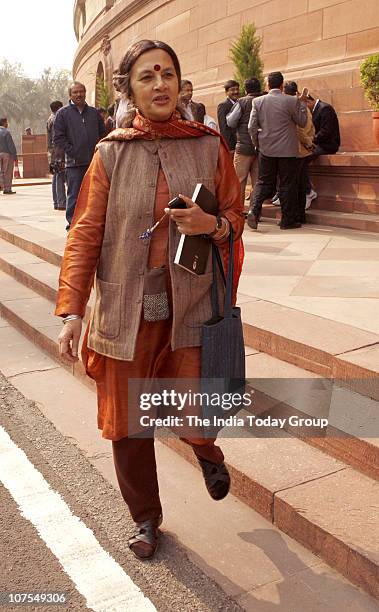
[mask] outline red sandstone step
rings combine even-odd
[[[379,362],[372,351],[366,354],[362,363],[362,355],[357,357],[356,352],[367,346],[376,347],[379,353],[379,336],[339,323],[262,300],[256,300],[241,305],[246,341],[247,345],[305,369],[327,377],[331,376],[343,380],[349,385],[353,381],[358,392],[379,399],[378,379]],[[38,255],[43,255],[44,262],[51,257],[47,253],[59,256],[43,246],[32,243],[32,248],[26,252],[21,248],[0,239],[0,269],[6,272],[47,299],[55,302],[58,272],[55,265],[42,262]],[[374,357],[374,365],[370,367],[371,358]],[[91,314],[88,308],[87,317]]]
[[[19,248],[27,252],[35,255],[46,262],[57,266],[61,266],[62,254],[64,250],[65,237],[52,239],[50,235],[45,232],[14,221],[12,225],[0,226],[0,239],[14,245]]]
[[[352,213],[372,215],[379,215],[379,204],[375,201],[358,199],[354,198],[340,197],[336,196],[335,198],[328,197],[320,194],[312,203],[310,211],[319,210],[336,211],[346,213]]]
[[[348,213],[323,210],[317,210],[310,208],[306,213],[307,221],[319,225],[327,225],[353,229],[362,231],[379,233],[379,214]]]
[[[0,252],[0,270],[11,276],[21,283],[54,303],[57,294],[58,282],[57,266],[46,262],[34,255],[14,246],[13,252]],[[0,239],[0,246],[2,251],[6,250],[6,243]]]
[[[351,213],[327,210],[318,210],[313,206],[306,211],[306,217],[307,223],[318,224],[316,225],[339,227],[371,232],[379,233],[379,214],[373,214]],[[264,204],[262,211],[262,219],[274,219],[279,220],[281,215],[280,208],[270,204]]]
[[[286,419],[283,429],[305,442],[358,469],[373,478],[379,480],[379,433],[378,402],[367,397],[360,395],[337,382],[329,380],[263,353],[255,352],[246,355],[246,374],[249,385],[254,391],[254,404],[249,412],[261,417],[269,415],[273,418],[282,418]],[[328,426],[322,430],[296,425],[291,427],[291,421],[294,417],[300,419],[327,417]]]
[[[10,247],[8,242],[0,239],[0,270],[4,272],[24,285],[48,300],[55,303],[57,297],[59,270],[56,265],[49,263],[37,256],[14,245]],[[86,320],[90,315],[90,307],[87,307]]]
[[[269,437],[263,429],[253,437],[230,438],[225,436],[221,441],[232,477],[232,493],[277,526],[309,549],[313,550],[352,582],[365,590],[371,595],[378,596],[376,576],[378,569],[378,561],[372,535],[376,533],[374,521],[378,516],[372,512],[379,502],[379,493],[374,481],[348,467],[343,463],[328,456],[279,430]],[[16,319],[28,312],[29,328],[37,326],[41,329],[41,318],[33,308],[16,307],[16,299],[11,301]],[[175,438],[160,439],[198,467],[189,448]],[[4,345],[10,342],[10,328],[0,327],[0,342]],[[45,324],[51,316],[51,305],[46,300]],[[8,302],[8,313],[11,308]]]
[[[233,439],[227,438],[222,439],[222,445],[232,477],[232,493],[270,520],[289,535],[319,555],[346,577],[375,597],[379,597],[378,564],[378,543],[373,541],[373,534],[378,532],[377,523],[378,517],[376,509],[379,501],[379,488],[376,482],[350,468],[344,468],[342,464],[328,465],[329,473],[323,473],[322,454],[310,455],[310,447],[292,438],[264,438],[262,433],[262,437]],[[196,466],[192,451],[176,438],[166,438],[165,443]],[[305,475],[307,482],[300,482]],[[316,469],[315,477],[310,473]]]
[[[323,380],[321,376],[295,366],[270,355],[259,353],[247,344],[246,351],[247,376],[256,392],[253,414],[266,412],[276,418],[287,418],[293,414],[302,418],[330,415],[330,424],[325,431],[325,437],[320,437],[318,432],[311,437],[307,428],[292,428],[286,425],[285,429],[310,444],[339,459],[375,478],[379,478],[379,440],[372,438],[375,427],[375,418],[371,424],[375,411],[375,402],[366,397],[358,395],[353,391],[336,385],[333,391],[335,397],[336,390],[343,395],[343,402],[352,405],[352,411],[346,415],[344,410],[335,401],[324,404],[329,401],[328,390],[320,413],[321,399],[317,396],[318,405],[314,403],[312,386],[302,384],[307,378],[310,383]],[[39,296],[30,288],[21,284],[6,274],[0,272],[0,314],[25,335],[66,367],[69,367],[66,362],[60,359],[58,352],[57,339],[62,323],[54,314],[54,304],[48,299]],[[80,361],[70,368],[71,372],[91,388],[94,384],[85,374],[83,365]],[[350,342],[339,342],[338,348],[352,348],[359,338],[352,338]],[[31,268],[38,269],[38,264],[34,263]],[[277,318],[278,312],[273,312],[273,319]],[[364,353],[361,358],[369,358]],[[357,417],[363,414],[363,420]],[[288,323],[283,317],[283,324]],[[258,310],[254,315],[258,318]],[[268,308],[273,305],[267,303]]]
[[[379,352],[379,335],[337,322],[262,300],[241,303],[241,308],[245,341],[247,345],[277,358],[328,378],[337,379],[358,392],[373,398],[379,401],[379,361],[377,351]]]
[[[20,187],[31,186],[50,185],[52,184],[52,179],[50,178],[33,179],[29,180],[26,178],[24,179],[14,179],[13,182],[13,187],[15,188]]]
[[[343,380],[345,385],[364,395],[378,398],[379,346],[379,337],[357,329],[261,300],[257,300],[242,305],[246,342],[255,349],[267,353],[266,362],[271,359],[272,373],[266,373],[267,376],[276,376],[279,368],[287,367],[286,377],[297,378],[297,373],[288,371],[291,363],[324,376]],[[55,265],[46,263],[33,254],[0,239],[0,268],[43,297],[55,302],[58,272]],[[318,437],[306,441],[374,477],[378,475],[378,448],[360,436],[342,436],[330,429],[327,440]],[[17,308],[12,311],[7,302],[3,304],[3,311],[15,325],[17,320],[19,328],[47,350],[56,352],[57,320],[52,318],[51,334],[42,334],[33,324],[27,327],[24,319],[25,309],[19,318]],[[81,361],[75,367],[75,374],[91,387],[92,381],[86,377]],[[1,282],[5,295],[9,299],[8,282]],[[20,286],[15,298],[23,296]],[[289,363],[285,364],[277,359],[270,358],[269,354]],[[281,405],[281,416],[286,413],[285,406]],[[38,245],[33,245],[32,251],[38,252]],[[46,256],[46,249],[42,246],[42,255]],[[378,364],[373,371],[372,362]],[[298,430],[295,435],[301,436],[302,432]],[[31,293],[28,298],[36,297]],[[253,370],[248,376],[254,376]],[[91,313],[88,307],[87,316]]]

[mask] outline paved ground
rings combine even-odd
[[[377,315],[379,304],[379,240],[377,234],[352,230],[308,225],[298,230],[282,231],[273,223],[260,223],[258,232],[253,232],[247,228],[244,233],[246,255],[244,268],[240,283],[240,302],[247,302],[255,298],[262,299],[375,333],[379,333],[379,319]],[[58,249],[63,250],[65,238],[65,212],[52,210],[50,185],[18,187],[16,196],[0,197],[0,215],[46,232],[55,242]],[[0,219],[1,225],[6,225],[7,219]]]
[[[218,611],[233,612],[241,609],[253,612],[375,612],[377,605],[370,597],[348,582],[321,560],[231,495],[221,503],[215,503],[207,495],[199,471],[161,443],[157,442],[158,475],[164,508],[163,540],[156,558],[152,563],[138,563],[127,549],[126,540],[132,529],[132,523],[117,488],[109,443],[101,438],[96,428],[95,395],[13,329],[14,346],[18,345],[18,365],[14,364],[8,376],[12,384],[0,375],[0,424],[55,491],[60,494],[75,516],[91,529],[96,539],[159,611]],[[90,577],[89,588],[80,590],[83,581],[74,574],[67,576],[67,557],[55,561],[50,549],[53,544],[41,540],[35,527],[22,517],[7,489],[0,489],[3,519],[0,524],[1,559],[5,559],[5,571],[0,577],[0,590],[63,590],[69,593],[73,609],[80,609],[85,596],[89,609],[96,609],[88,604],[95,586]],[[70,550],[79,567],[86,562],[88,552],[77,542]],[[32,503],[32,519],[46,504],[46,496],[23,499]],[[105,607],[99,609],[135,612],[139,608],[125,605],[119,608]],[[3,352],[0,356],[0,370],[6,370],[7,357]],[[45,514],[51,525],[53,513],[42,510]],[[0,325],[3,329],[8,324],[0,318]],[[0,451],[0,475],[3,455]]]
[[[100,611],[185,610],[189,611],[228,610],[235,612],[241,609],[232,599],[191,561],[183,548],[168,534],[162,551],[152,563],[140,563],[128,551],[126,541],[133,528],[120,495],[92,466],[81,451],[68,439],[61,435],[33,404],[22,396],[0,375],[1,428],[0,433],[0,478],[6,486],[0,488],[2,515],[0,534],[2,553],[1,591],[48,591],[68,593],[68,605],[61,608],[73,610],[92,609]],[[9,451],[5,443],[4,429],[15,444],[25,452],[28,460],[51,486],[52,490],[60,495],[76,518],[76,522],[62,521],[47,493],[36,493],[33,487],[16,506],[7,488],[17,488],[14,483],[21,478],[22,465],[13,465],[14,475],[8,479],[4,469]],[[75,542],[71,542],[72,531],[77,527],[78,518],[90,529],[96,539],[88,544],[76,533]],[[111,555],[118,567],[117,583],[106,560],[97,557],[97,546]],[[140,590],[141,596],[127,590],[123,582],[131,579]],[[112,599],[124,589],[125,596],[117,606],[112,605]],[[141,600],[145,595],[155,606],[151,607]],[[109,586],[116,582],[119,592],[111,592]],[[91,601],[103,602],[100,606],[90,605]],[[92,561],[92,567],[86,568],[88,561]],[[66,575],[71,572],[71,581]],[[100,569],[100,579],[96,579]]]
[[[75,516],[91,529],[97,541],[158,610],[251,610],[256,612],[334,612],[344,610],[373,612],[377,607],[373,600],[345,580],[318,558],[282,533],[259,515],[232,496],[217,505],[209,499],[198,471],[161,443],[157,443],[160,485],[165,505],[164,539],[157,559],[151,564],[140,564],[131,557],[125,543],[132,526],[116,486],[109,443],[101,439],[96,429],[95,398],[91,392],[4,321],[0,320],[6,339],[0,352],[0,368],[23,395],[0,378],[0,423],[54,490],[60,493]],[[240,301],[247,302],[262,299],[378,333],[377,307],[379,246],[376,235],[314,226],[308,226],[296,231],[282,232],[273,224],[263,223],[257,232],[245,231],[246,260],[241,285]],[[72,577],[65,571],[31,522],[21,515],[9,490],[0,488],[0,503],[6,517],[0,527],[5,572],[0,577],[0,590],[58,588],[70,592],[72,609],[85,609],[86,596]],[[0,224],[11,227],[13,219],[24,224],[24,236],[32,238],[34,229],[43,230],[51,247],[62,253],[65,240],[64,213],[52,210],[50,186],[17,187],[17,195],[6,198],[0,195]],[[325,295],[323,287],[334,288],[337,295]],[[347,271],[358,262],[354,276]],[[120,610],[138,609],[130,605]]]

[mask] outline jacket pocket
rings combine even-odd
[[[94,313],[93,323],[96,331],[101,335],[108,338],[114,338],[118,336],[120,332],[121,322],[121,284],[109,282],[96,278],[96,299]]]
[[[184,324],[189,327],[199,327],[206,321],[211,318],[212,309],[211,308],[211,288],[213,277],[213,273],[211,272],[199,276],[191,274],[190,281],[190,296],[183,320]]]

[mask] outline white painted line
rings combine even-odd
[[[50,485],[28,459],[24,452],[13,442],[4,428],[0,426],[0,480],[8,490],[18,505],[22,515],[33,524],[42,539],[57,558],[78,591],[86,600],[87,607],[97,612],[151,612],[157,610],[152,603],[133,582],[118,563],[102,548],[92,532],[70,509],[59,494],[51,489]]]

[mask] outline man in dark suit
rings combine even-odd
[[[226,118],[231,111],[240,94],[239,89],[239,84],[234,80],[230,80],[225,83],[224,87],[226,95],[226,100],[219,104],[217,108],[217,113],[219,128],[220,132],[225,139],[227,143],[232,156],[234,155],[237,139],[237,130],[228,126]]]
[[[79,193],[82,181],[92,159],[97,142],[106,135],[104,122],[96,108],[89,106],[86,102],[86,88],[82,83],[75,81],[69,86],[70,103],[57,111],[54,123],[53,145],[64,152],[67,184],[66,216],[67,222],[66,231],[70,228],[76,205],[77,198]]]
[[[191,81],[187,80],[181,80],[181,87],[179,95],[179,100],[183,105],[187,113],[189,120],[194,120],[203,123],[206,110],[204,104],[195,102],[192,100],[193,90],[193,85]]]
[[[307,201],[306,210],[310,207],[312,200],[316,198],[317,194],[312,187],[308,172],[308,164],[321,155],[328,155],[337,153],[340,146],[340,134],[338,118],[334,108],[329,104],[318,99],[316,101],[312,96],[308,94],[306,102],[312,114],[312,118],[315,129],[315,136],[313,141],[315,146],[313,153],[307,157]]]

